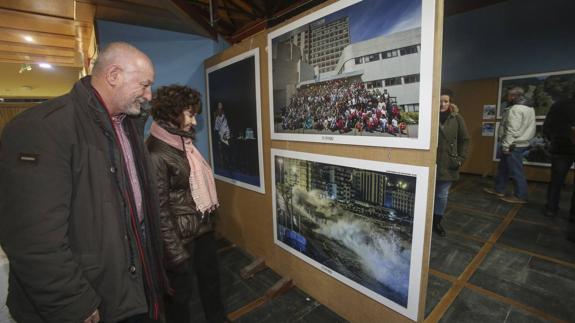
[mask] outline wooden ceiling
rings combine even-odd
[[[0,62],[15,63],[36,63],[41,62],[50,63],[55,65],[81,67],[83,66],[84,53],[88,54],[93,36],[93,7],[81,5],[76,6],[74,0],[0,0]]]
[[[16,81],[23,77],[14,77],[11,72],[20,70],[21,64],[36,64],[43,62],[62,67],[51,72],[66,71],[67,75],[76,75],[74,68],[80,71],[87,72],[97,50],[94,23],[96,19],[106,20],[199,35],[204,37],[215,38],[219,34],[232,44],[240,41],[266,28],[272,27],[298,14],[323,3],[328,0],[0,0],[0,80],[5,87],[12,83],[12,88],[0,89],[0,96],[8,96],[22,89],[37,88],[28,81],[21,84]],[[505,0],[445,0],[445,16],[452,15],[494,4]],[[33,94],[22,93],[17,96],[24,96]],[[16,64],[16,68],[5,64]],[[67,80],[69,76],[61,76]]]
[[[271,27],[291,17],[322,3],[327,0],[150,0],[0,0],[0,62],[27,63],[45,62],[63,66],[86,67],[95,53],[95,35],[93,26],[94,18],[200,35],[213,38],[219,33],[231,43],[237,42],[265,28]],[[446,15],[464,12],[505,0],[445,0]]]

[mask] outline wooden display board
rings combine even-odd
[[[273,207],[271,190],[266,190],[264,195],[216,179],[217,190],[220,202],[218,230],[223,236],[257,257],[263,258],[268,266],[283,276],[292,278],[298,287],[346,319],[353,322],[411,322],[412,320],[396,312],[367,296],[340,282],[276,245],[274,241]],[[271,140],[269,95],[267,34],[336,1],[330,1],[298,16],[270,30],[265,30],[247,39],[206,60],[204,67],[207,69],[231,58],[259,47],[262,112],[261,110],[265,187],[272,187],[271,174],[271,149],[279,149],[292,151],[400,164],[428,167],[429,171],[422,266],[420,278],[421,289],[417,314],[417,321],[423,321],[428,271],[435,175],[435,164],[437,144],[442,37],[443,15],[443,0],[436,0],[435,4],[433,77],[432,88],[432,106],[421,106],[420,109],[431,109],[431,121],[430,148],[426,150],[315,143],[310,142]]]
[[[460,112],[464,119],[471,137],[471,147],[469,157],[460,170],[465,173],[495,176],[497,169],[497,162],[492,161],[493,157],[493,148],[495,137],[482,136],[481,129],[482,122],[487,121],[493,122],[498,120],[483,120],[483,106],[497,104],[499,83],[499,79],[485,79],[481,80],[467,81],[455,83],[445,85],[454,92],[454,101],[458,105]],[[524,165],[524,170],[527,180],[545,182],[549,182],[550,178],[550,168],[540,166]],[[573,172],[571,169],[570,174],[567,178],[568,183],[573,183]]]

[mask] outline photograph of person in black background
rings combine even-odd
[[[206,75],[208,87],[208,109],[210,129],[210,141],[212,165],[217,179],[223,180],[245,188],[263,192],[263,170],[262,163],[259,80],[259,57],[257,49],[240,55],[207,69]]]

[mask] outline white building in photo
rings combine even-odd
[[[334,71],[319,74],[319,81],[340,78],[346,75],[361,75],[361,80],[366,83],[369,88],[387,89],[391,96],[396,98],[399,106],[405,111],[419,111],[419,84],[421,27],[373,38],[365,41],[350,44],[342,52]]]

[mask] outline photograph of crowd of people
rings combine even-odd
[[[272,149],[274,218],[274,229],[276,243],[290,252],[352,287],[403,314],[418,308],[409,300],[417,300],[418,296],[413,297],[410,293],[417,293],[419,281],[418,274],[421,267],[420,255],[422,248],[426,196],[422,192],[425,188],[427,174],[423,167],[409,167],[361,160]]]
[[[264,183],[261,126],[261,119],[259,69],[259,53],[257,48],[211,67],[206,70],[206,76],[208,87],[208,111],[210,130],[210,148],[212,165],[216,178],[249,189],[262,193],[265,192]]]
[[[499,96],[498,117],[500,118],[503,110],[508,106],[504,93],[507,93],[507,90],[515,87],[522,87],[525,91],[525,96],[530,101],[528,105],[534,107],[537,118],[545,118],[551,106],[555,101],[557,97],[570,97],[569,93],[575,93],[575,70],[557,72],[508,77],[500,78],[499,91]]]
[[[419,82],[428,72],[431,76],[432,51],[422,50],[422,36],[433,24],[433,19],[424,19],[429,13],[422,10],[425,1],[417,0],[394,1],[390,0],[342,0],[268,34],[270,83],[270,100],[272,139],[426,149],[428,144],[430,124],[431,89]]]
[[[365,83],[360,81],[352,81],[348,79],[339,79],[300,87],[290,99],[290,103],[281,110],[281,123],[277,124],[276,131],[281,132],[335,133],[339,134],[368,135],[410,136],[410,128],[412,137],[417,135],[417,113],[401,112],[394,98],[393,99],[385,88],[382,92],[378,89],[368,90]]]

